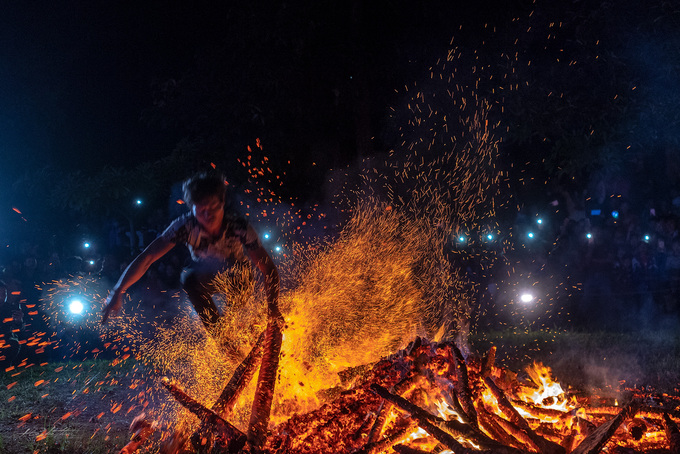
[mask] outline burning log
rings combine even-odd
[[[263,332],[258,339],[248,355],[237,368],[220,395],[216,402],[213,404],[211,409],[218,415],[224,419],[232,410],[240,394],[250,381],[254,374],[257,367],[258,360],[262,353],[262,346],[265,333]],[[201,424],[198,430],[191,435],[190,439],[194,447],[205,445],[207,441],[206,437],[211,433],[212,429],[207,420],[202,420]]]
[[[499,408],[504,415],[521,430],[521,432],[526,434],[533,444],[537,446],[541,453],[546,454],[565,454],[565,449],[561,446],[555,443],[551,442],[536,434],[531,428],[528,423],[511,404],[503,392],[490,377],[485,377],[483,380],[489,390],[492,392],[498,403]]]
[[[478,414],[481,427],[494,438],[505,445],[513,447],[519,450],[528,450],[527,446],[519,441],[512,435],[506,432],[497,421],[500,417],[490,412],[483,408],[480,408]]]
[[[564,412],[563,411],[551,408],[545,408],[525,401],[514,399],[511,402],[513,407],[519,408],[523,410],[529,414],[533,417],[539,419],[558,419],[564,416]]]
[[[262,447],[265,441],[270,414],[278,368],[279,359],[282,343],[282,334],[279,320],[274,317],[270,317],[265,333],[264,344],[264,352],[261,363],[255,395],[251,411],[249,426],[247,437],[250,443],[256,450]]]
[[[353,439],[356,440],[360,439],[361,437],[365,435],[367,429],[373,420],[377,417],[376,413],[372,412],[373,411],[368,411],[364,419],[364,423],[358,428],[352,436]]]
[[[454,343],[450,343],[450,346],[453,352],[456,366],[457,376],[457,391],[460,398],[460,403],[462,408],[469,423],[475,426],[478,426],[477,413],[473,404],[473,398],[469,382],[468,375],[467,365],[461,351]]]
[[[405,445],[397,444],[392,447],[393,450],[399,454],[431,454],[430,452],[421,450],[419,449],[409,447]]]
[[[549,421],[560,421],[562,425],[570,424],[578,428],[578,432],[586,437],[595,430],[596,426],[591,422],[578,416],[575,410],[567,412],[551,408],[546,408],[520,400],[514,398],[511,405],[526,412],[533,418],[540,421],[548,420]],[[537,434],[551,441],[556,442],[569,451],[569,441],[562,441],[556,440],[563,435],[554,429],[554,423],[550,423],[548,427],[544,424],[539,425],[535,430]]]
[[[532,436],[527,430],[520,427],[512,422],[505,419],[498,415],[491,414],[494,420],[506,433],[510,435],[529,450],[533,452],[542,452],[541,449]]]
[[[661,408],[649,406],[639,406],[636,415],[650,419],[662,420],[666,414],[673,419],[680,420],[680,411],[676,410],[672,411],[666,408]],[[620,413],[622,407],[614,406],[603,406],[601,407],[585,407],[584,410],[589,416],[600,417],[614,416]]]
[[[680,431],[676,423],[666,414],[664,414],[664,427],[668,441],[670,446],[670,450],[671,454],[680,454]]]
[[[378,416],[372,427],[368,437],[369,442],[376,442],[382,432],[388,415],[392,407],[392,403],[387,400],[383,400],[379,409]],[[414,387],[419,385],[423,381],[424,377],[418,373],[416,373],[405,378],[401,381],[393,386],[390,391],[395,394],[399,395],[403,395]]]
[[[237,368],[216,402],[212,405],[212,410],[223,418],[232,411],[237,399],[242,391],[251,380],[257,367],[257,361],[262,354],[262,346],[265,335],[264,331],[259,337],[248,355]]]
[[[484,378],[490,375],[493,369],[494,363],[495,363],[496,347],[492,346],[484,357],[483,356],[482,362],[481,377]]]
[[[240,365],[211,411],[204,407],[170,384],[164,383],[180,402],[201,418],[205,444],[197,449],[201,452],[256,452],[262,454],[378,454],[389,452],[424,454],[436,443],[440,443],[433,453],[449,450],[457,454],[565,454],[577,445],[571,454],[597,454],[612,437],[619,426],[639,409],[630,405],[596,429],[603,416],[591,418],[587,407],[575,408],[575,400],[564,400],[571,407],[565,411],[542,408],[541,402],[509,400],[510,389],[523,388],[512,372],[493,366],[493,348],[485,359],[470,356],[466,361],[455,346],[449,342],[438,344],[419,339],[406,349],[367,367],[361,380],[353,380],[349,389],[337,392],[320,407],[306,414],[296,414],[273,428],[271,436],[261,438],[257,447],[246,444],[247,437],[228,423],[224,417],[231,411],[229,395],[238,395],[239,383],[247,382],[249,373],[252,377],[262,343],[267,344],[266,332],[246,360]],[[679,454],[680,432],[670,413],[663,418],[673,454]],[[639,445],[634,430],[617,433],[614,440],[622,449]],[[650,434],[659,432],[661,425],[644,418]],[[271,351],[276,352],[277,332],[270,333]],[[475,419],[463,420],[472,412],[464,410],[464,405],[474,409]],[[528,412],[530,416],[521,416],[518,410]],[[529,399],[543,399],[535,396]]]
[[[162,383],[166,389],[170,392],[177,401],[209,425],[212,429],[211,433],[214,437],[216,447],[230,453],[240,451],[246,443],[246,435],[240,431],[213,411],[207,408],[186,394],[166,377],[163,377]]]
[[[459,416],[464,423],[470,424],[475,422],[471,421],[466,412],[463,408],[460,401],[458,397],[458,393],[455,388],[456,387],[451,386],[449,390],[450,390],[450,397],[449,402],[453,409]]]
[[[453,451],[457,454],[470,454],[474,451],[464,447],[450,434],[441,429],[431,422],[432,415],[403,398],[399,396],[389,393],[389,391],[380,385],[374,384],[369,388],[381,397],[389,401],[411,414],[412,418],[417,421],[418,425],[444,445]]]
[[[622,422],[626,419],[634,416],[637,410],[634,404],[632,403],[622,409],[619,414],[608,422],[600,426],[592,433],[583,440],[571,454],[597,454],[615,432]]]
[[[492,451],[499,454],[520,454],[524,452],[523,450],[510,446],[505,445],[487,436],[477,429],[466,424],[461,423],[455,420],[443,421],[443,425],[446,430],[455,436],[467,439],[473,442],[481,448],[485,450]]]
[[[390,404],[387,401],[383,400],[380,405],[375,422],[374,422],[368,435],[368,442],[373,443],[377,441],[382,431],[387,418],[388,410],[386,409],[390,408]]]
[[[353,452],[352,454],[377,454],[395,446],[408,438],[417,426],[414,422],[407,426],[377,441],[368,443],[361,449]]]
[[[378,410],[377,417],[368,434],[368,443],[373,443],[377,442],[383,430],[386,421],[392,407],[392,405],[389,401],[383,400]],[[422,380],[422,376],[419,372],[406,377],[392,387],[390,391],[402,396],[410,388],[418,384]],[[421,337],[417,337],[402,351],[405,357],[414,359],[414,364],[417,364],[417,369],[422,369],[423,365],[422,362],[415,361],[418,351],[423,344]]]

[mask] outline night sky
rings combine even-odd
[[[193,49],[215,31],[204,25],[207,16],[189,7],[182,8],[160,7],[160,2],[155,2],[68,1],[62,2],[34,1],[5,3],[0,16],[0,82],[0,141],[2,145],[0,166],[8,173],[27,171],[28,167],[66,163],[88,169],[103,165],[125,165],[128,158],[141,153],[153,156],[168,150],[178,138],[165,136],[145,126],[140,120],[143,111],[151,106],[151,88],[154,81],[177,76],[191,63]]]
[[[5,2],[0,13],[0,166],[4,175],[0,188],[4,191],[14,179],[43,166],[96,173],[105,166],[131,167],[167,156],[183,139],[208,144],[215,130],[234,128],[223,133],[222,142],[232,143],[233,154],[257,136],[283,160],[293,158],[301,167],[318,158],[318,143],[330,150],[320,168],[344,166],[356,158],[357,99],[367,99],[373,151],[384,152],[393,147],[396,127],[388,116],[405,101],[404,87],[423,80],[438,60],[446,56],[452,39],[470,53],[478,49],[498,55],[519,52],[523,66],[512,69],[518,82],[527,79],[531,87],[517,99],[505,98],[505,113],[512,114],[532,103],[529,110],[554,109],[546,113],[565,112],[564,132],[571,134],[582,126],[571,123],[604,112],[609,143],[653,149],[647,142],[663,135],[670,143],[680,119],[672,112],[676,100],[678,34],[669,35],[679,22],[672,4],[660,1],[647,8],[633,1],[614,7],[583,0],[555,4],[525,0],[476,2],[377,0],[373,2],[284,2],[264,1],[235,4],[231,2],[95,1],[53,1]],[[555,143],[561,131],[540,130],[563,120],[539,118],[540,111],[520,126]],[[159,91],[178,80],[179,93],[158,116]],[[547,95],[563,91],[571,98],[564,107],[552,105]],[[608,110],[615,95],[620,102],[612,116]],[[570,58],[576,63],[573,67],[557,66]],[[498,67],[498,79],[509,69]],[[356,89],[362,79],[367,87]]]
[[[351,49],[337,49],[351,37],[351,1],[344,6],[321,3],[308,11],[300,10],[300,25],[291,22],[305,2],[257,2],[256,6],[231,5],[227,2],[95,1],[70,0],[57,2],[38,0],[26,2],[4,2],[0,20],[0,166],[6,174],[19,174],[37,166],[69,165],[91,171],[104,165],[127,166],[167,154],[182,136],[182,130],[160,128],[142,120],[145,112],[153,108],[153,88],[171,79],[180,79],[206,59],[223,49],[233,48],[230,64],[261,65],[264,60],[275,69],[279,61],[291,61],[286,52],[295,52],[295,33],[307,33],[307,54],[298,58],[295,76],[311,96],[330,97],[329,93],[342,81],[351,78]],[[391,77],[382,75],[378,89],[388,92],[394,89],[386,84],[401,85],[411,77],[410,71],[420,71],[447,47],[449,38],[461,22],[480,20],[490,12],[468,5],[437,12],[437,1],[432,7],[401,2],[378,2],[363,13],[370,26],[359,32],[360,40],[368,40],[374,55],[383,55],[390,64]],[[386,101],[377,88],[373,96],[381,103]],[[274,50],[270,43],[277,40],[286,42]],[[305,96],[300,88],[289,96]],[[338,58],[335,53],[345,54],[345,58]],[[375,72],[387,72],[384,66]],[[280,35],[271,39],[269,32]]]

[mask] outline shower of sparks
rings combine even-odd
[[[495,217],[496,195],[501,176],[494,165],[497,145],[486,117],[489,107],[483,103],[473,108],[469,100],[458,114],[468,114],[444,143],[434,143],[421,152],[418,143],[391,152],[385,161],[360,170],[358,179],[348,170],[341,193],[335,195],[334,208],[341,213],[342,224],[329,226],[325,221],[326,215],[319,207],[296,206],[295,201],[283,202],[269,184],[260,184],[260,179],[269,174],[261,144],[251,149],[243,164],[250,172],[251,187],[243,191],[258,202],[242,201],[242,207],[256,226],[266,222],[276,233],[270,244],[282,277],[281,305],[286,321],[272,423],[283,421],[293,413],[308,411],[319,406],[329,389],[346,385],[339,372],[374,362],[405,345],[418,333],[433,337],[467,334],[474,286],[457,262],[472,254],[493,257],[495,248],[457,250],[450,245],[461,232],[500,230]],[[169,324],[128,316],[106,335],[127,341],[139,362],[156,376],[168,375],[198,401],[210,407],[265,325],[262,281],[249,279],[250,269],[238,270],[218,277],[224,314],[215,338],[208,336],[192,311],[179,315]],[[158,385],[150,381],[145,412],[170,434],[175,427],[197,428],[197,419],[177,403],[150,398],[159,394]],[[243,394],[229,418],[231,423],[245,431],[254,388],[253,384]],[[305,235],[308,228],[316,232],[336,231],[329,235]],[[140,322],[152,325],[150,330],[139,329]],[[275,246],[281,247],[286,253],[275,255]],[[266,183],[280,181],[271,175]]]
[[[286,321],[272,422],[279,423],[292,414],[316,409],[329,389],[348,385],[342,371],[370,364],[406,345],[417,334],[432,338],[455,337],[464,342],[477,311],[479,282],[510,245],[513,234],[498,220],[499,211],[516,209],[507,197],[507,177],[497,167],[500,123],[494,120],[503,111],[502,102],[485,99],[483,92],[517,91],[512,77],[493,74],[490,66],[454,47],[445,58],[431,68],[429,80],[403,88],[403,105],[394,109],[393,120],[399,127],[399,144],[382,159],[365,159],[360,167],[334,172],[328,186],[336,189],[329,207],[303,205],[280,195],[286,173],[274,171],[259,139],[238,162],[249,175],[239,207],[254,224],[277,263],[282,278],[281,305]],[[203,405],[211,406],[266,324],[262,281],[251,279],[249,269],[240,269],[218,278],[224,315],[214,337],[208,335],[180,292],[165,295],[170,304],[183,309],[166,318],[162,310],[143,308],[139,301],[127,301],[125,316],[102,329],[99,310],[108,290],[96,278],[82,277],[44,285],[44,306],[50,333],[38,333],[28,340],[31,347],[62,349],[66,360],[74,353],[97,356],[103,348],[117,356],[111,365],[125,367],[139,393],[132,393],[127,402],[111,402],[110,413],[138,414],[143,411],[157,423],[163,438],[179,427],[197,428],[198,420],[161,390],[158,378],[167,375]],[[255,383],[244,392],[228,420],[245,432]],[[92,390],[117,383],[116,377],[92,377]],[[73,315],[67,306],[75,295],[84,303],[82,313]],[[509,74],[519,58],[502,54]],[[469,262],[477,265],[480,275],[474,278],[469,275]],[[530,273],[518,273],[517,280],[530,277]],[[536,302],[531,311],[545,309]],[[31,366],[24,361],[16,370]]]

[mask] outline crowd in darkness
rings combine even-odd
[[[601,185],[591,192],[571,193],[564,191],[552,202],[557,213],[543,232],[535,225],[537,216],[520,216],[516,231],[527,232],[533,222],[540,245],[532,248],[535,267],[543,268],[545,274],[561,275],[560,279],[579,289],[568,302],[567,306],[572,326],[580,328],[602,328],[620,330],[659,329],[677,326],[680,306],[680,193],[669,192],[668,197],[650,198],[643,202],[634,203],[620,194],[607,194]]]
[[[512,226],[514,242],[523,242],[522,250],[529,254],[524,257],[539,274],[563,275],[560,279],[573,283],[579,290],[566,302],[571,328],[648,329],[672,326],[678,322],[680,291],[680,194],[669,194],[668,198],[633,204],[620,195],[606,193],[601,189],[592,193],[563,191],[555,201],[546,205],[554,210],[541,225],[536,224],[546,207],[520,211]],[[132,233],[116,221],[101,222],[104,227],[91,237],[92,247],[69,252],[52,243],[26,240],[6,248],[0,259],[0,302],[1,334],[0,365],[5,366],[25,355],[17,353],[23,348],[25,353],[31,333],[38,331],[51,332],[43,317],[44,289],[51,282],[82,276],[101,278],[103,288],[111,288],[131,259],[164,229],[168,220],[158,212]],[[188,253],[182,248],[177,248],[156,263],[136,286],[140,297],[156,307],[168,304],[167,291],[179,291],[181,270],[188,264]],[[532,229],[537,233],[530,242],[524,235]]]
[[[133,258],[155,238],[163,227],[156,216],[152,216],[147,224],[135,229],[133,235],[117,221],[105,221],[101,230],[77,235],[77,241],[65,241],[71,244],[71,251],[56,242],[36,235],[34,240],[24,240],[15,245],[9,245],[0,258],[0,354],[0,369],[5,369],[27,358],[35,363],[39,354],[44,359],[50,356],[49,348],[45,351],[34,339],[43,341],[59,337],[59,327],[51,325],[47,316],[50,289],[55,289],[55,282],[75,282],[82,278],[94,279],[99,283],[97,287],[104,297]],[[177,308],[170,308],[168,294],[176,294],[180,287],[180,275],[189,258],[188,252],[181,248],[176,248],[155,264],[131,290],[133,299],[170,316],[177,313]]]

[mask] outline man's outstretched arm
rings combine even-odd
[[[144,275],[151,265],[162,257],[174,247],[174,243],[163,237],[160,237],[155,240],[129,264],[113,288],[107,299],[106,304],[102,312],[102,324],[106,323],[109,317],[115,317],[120,313],[123,303],[123,296],[129,287],[138,281]]]

